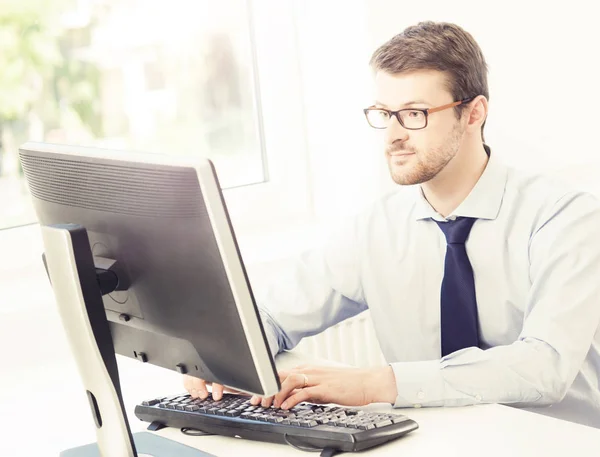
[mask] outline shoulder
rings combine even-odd
[[[387,233],[394,227],[400,226],[409,216],[413,209],[417,189],[411,186],[399,186],[356,208],[345,217],[331,225],[328,229],[326,237],[326,244],[340,245],[342,243],[346,245],[353,244],[357,245],[367,239],[371,239],[378,234]]]
[[[507,178],[505,191],[506,209],[514,213],[515,217],[525,216],[532,221],[532,235],[543,229],[548,223],[558,228],[580,223],[598,224],[600,230],[600,199],[595,195],[579,188],[559,176],[543,173],[508,168]]]

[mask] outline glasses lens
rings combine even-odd
[[[376,109],[368,109],[366,112],[366,116],[369,123],[372,127],[377,128],[386,128],[388,124],[390,116],[388,112],[384,110]]]
[[[404,125],[408,129],[420,129],[425,127],[426,123],[426,116],[423,111],[415,110],[403,110],[399,112]]]

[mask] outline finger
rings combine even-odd
[[[292,408],[298,404],[305,401],[311,401],[315,402],[319,398],[318,393],[318,387],[313,387],[305,388],[297,391],[286,399],[281,406],[283,410]]]
[[[198,397],[202,399],[206,399],[207,398],[209,394],[208,390],[206,386],[206,381],[202,379],[193,377],[192,388],[193,392],[191,396],[195,398]]]
[[[202,397],[206,398],[207,394],[207,390],[206,388],[205,381],[201,379],[188,375],[184,375],[183,378],[184,387],[193,398]]]
[[[260,396],[254,395],[250,398],[250,403],[254,406],[261,404],[261,406],[264,399],[264,398]],[[279,371],[278,375],[280,379],[280,384],[282,385],[289,375],[289,373],[285,371]],[[272,402],[268,405],[270,406],[274,402],[270,401]],[[270,397],[273,399],[274,401],[274,397]]]
[[[264,408],[268,408],[272,406],[274,398],[274,396],[269,396],[271,397],[263,397],[261,401],[261,406]]]
[[[218,401],[222,399],[223,395],[224,386],[219,384],[213,383],[212,388],[212,395],[213,399]]]
[[[192,377],[188,375],[183,375],[182,379],[184,387],[187,392],[191,394],[192,386]]]
[[[281,390],[275,396],[273,404],[277,408],[282,407],[283,402],[290,396],[295,389],[299,389],[304,387],[305,379],[304,375],[300,374],[295,374],[288,376],[282,384]]]
[[[294,372],[287,370],[281,370],[283,371],[278,371],[278,375],[279,377],[280,383],[282,383],[292,374],[294,374]]]

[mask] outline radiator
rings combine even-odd
[[[373,327],[369,311],[367,310],[359,315],[345,321],[317,335],[303,339],[297,347],[297,350],[314,357],[327,359],[342,363],[359,367],[378,366],[385,365],[385,360],[381,352]]]

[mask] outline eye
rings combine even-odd
[[[423,117],[423,113],[422,111],[412,110],[407,112],[408,117],[416,119]]]

